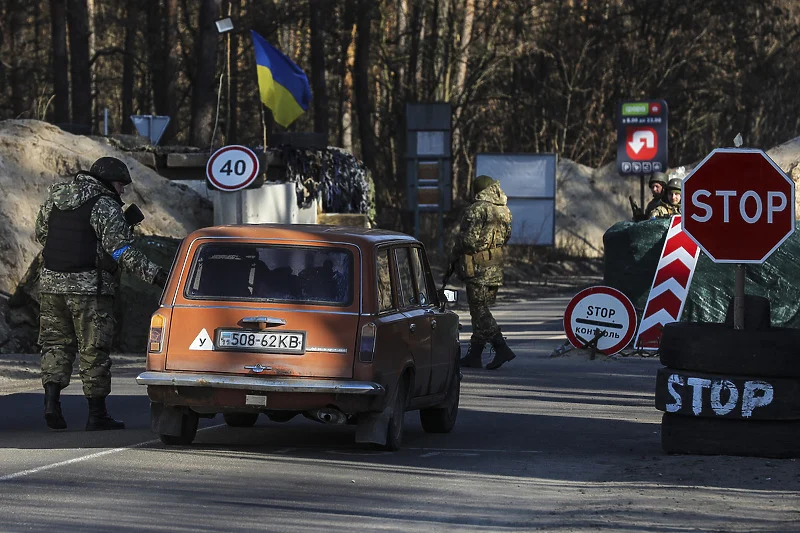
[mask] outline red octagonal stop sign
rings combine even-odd
[[[762,263],[793,233],[795,226],[795,184],[763,151],[755,149],[714,149],[685,179],[682,186],[682,228],[704,251],[715,263]]]

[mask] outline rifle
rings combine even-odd
[[[629,196],[629,200],[632,211],[632,218],[634,222],[642,221],[647,219],[646,213],[644,213],[643,209],[639,207],[630,194]]]
[[[457,260],[453,260],[448,267],[447,271],[445,273],[442,283],[442,288],[443,290],[446,286],[450,278],[453,274],[454,273]]]

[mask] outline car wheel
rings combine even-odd
[[[454,426],[457,419],[460,395],[460,379],[458,374],[453,376],[445,401],[439,406],[420,410],[420,422],[425,432],[430,433],[449,433]]]
[[[196,435],[198,427],[199,419],[198,414],[190,410],[188,412],[183,414],[181,418],[181,431],[180,435],[172,435],[160,434],[159,436],[162,443],[169,445],[188,445],[192,443]]]
[[[405,380],[401,378],[397,386],[397,391],[395,397],[395,401],[392,415],[388,423],[387,437],[385,447],[387,450],[394,451],[400,449],[404,430],[404,421],[407,402],[407,385]]]
[[[783,458],[800,457],[800,421],[750,421],[701,418],[666,413],[662,416],[661,434],[662,448],[666,453],[687,454],[749,456]]]
[[[659,349],[661,363],[665,366],[676,369],[712,373],[769,377],[800,377],[800,329],[790,328],[771,328],[764,330],[736,330],[719,323],[695,323],[678,322],[667,324],[663,329]]]
[[[227,425],[231,427],[252,427],[256,423],[259,413],[223,413],[223,417]]]

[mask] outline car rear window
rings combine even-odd
[[[251,300],[343,306],[351,305],[353,298],[353,255],[349,250],[334,247],[236,244],[203,244],[195,255],[185,294],[187,298],[198,299]]]

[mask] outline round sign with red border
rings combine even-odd
[[[219,149],[209,158],[206,168],[207,178],[214,187],[223,191],[230,192],[243,189],[252,184],[258,175],[259,169],[259,161],[257,156],[250,148],[239,145],[229,145]]]
[[[606,355],[613,355],[628,345],[634,336],[637,319],[636,311],[628,297],[618,290],[607,286],[595,286],[582,290],[571,299],[565,311],[563,322],[565,333],[571,344],[577,348],[584,348],[597,337],[597,350]]]

